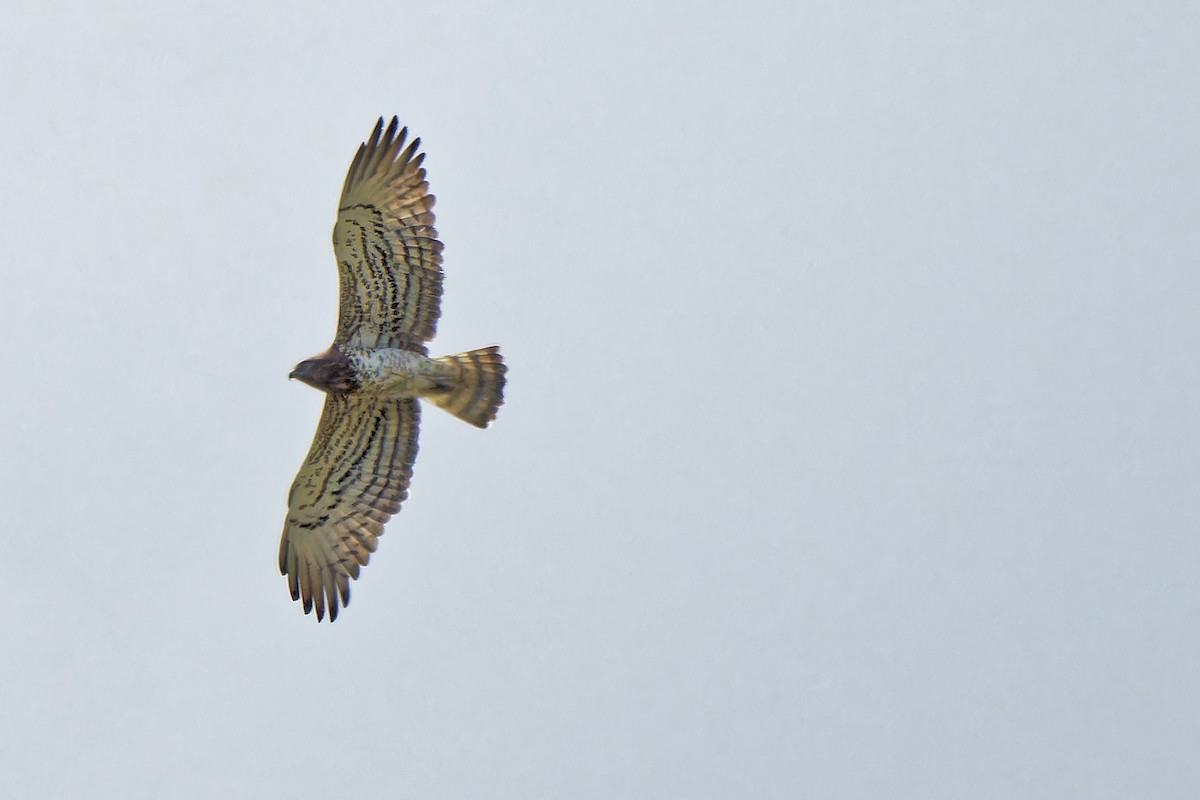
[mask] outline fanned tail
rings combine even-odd
[[[462,420],[483,429],[494,419],[503,400],[506,367],[497,345],[467,352],[435,358],[435,362],[446,367],[446,383],[449,388],[424,394],[425,398]]]

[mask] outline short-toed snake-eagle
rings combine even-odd
[[[430,194],[417,138],[405,147],[407,132],[394,117],[385,130],[381,118],[368,141],[359,146],[344,183],[333,240],[340,280],[339,318],[334,343],[325,351],[297,365],[291,376],[327,393],[325,405],[311,448],[292,486],[279,555],[279,568],[287,578],[293,600],[301,600],[305,611],[334,620],[350,599],[349,583],[368,562],[385,525],[406,498],[417,449],[420,397],[478,427],[488,426],[502,402],[506,368],[497,346],[431,359],[425,344],[434,337],[442,291],[442,246],[434,226],[434,196]]]

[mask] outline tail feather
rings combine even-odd
[[[445,367],[447,389],[426,394],[426,398],[455,416],[477,427],[484,428],[495,418],[498,408],[503,402],[506,367],[497,345],[467,352],[436,358],[435,362]]]

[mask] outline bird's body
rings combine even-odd
[[[381,399],[396,399],[420,396],[437,388],[437,378],[446,372],[435,360],[412,351],[398,348],[380,348],[374,349],[352,348],[342,352],[322,354],[298,365],[292,376],[322,391],[333,392],[349,391],[354,388]],[[344,365],[352,377],[351,383],[344,385],[325,377],[331,365]],[[313,368],[305,368],[306,364],[312,364]]]
[[[382,398],[420,397],[441,387],[446,389],[446,383],[453,377],[444,366],[435,360],[411,351],[397,348],[382,348],[374,350],[361,350],[349,356],[356,372],[374,374],[377,378],[369,390]]]
[[[371,137],[359,150],[347,175],[333,236],[340,280],[340,314],[335,342],[325,351],[298,364],[291,376],[328,394],[314,441],[289,494],[289,510],[280,546],[279,567],[288,580],[293,600],[302,600],[305,612],[336,619],[339,607],[349,603],[349,583],[367,563],[387,522],[405,500],[417,451],[420,397],[474,425],[486,428],[502,402],[506,368],[496,346],[430,359],[425,343],[433,337],[440,310],[442,245],[433,226],[433,195],[429,194],[417,138],[404,149],[405,134],[394,117],[385,132],[381,118]]]

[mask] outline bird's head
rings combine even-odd
[[[317,389],[332,394],[341,394],[353,391],[358,387],[358,381],[352,365],[347,357],[335,348],[331,348],[325,352],[299,363],[289,375],[289,379],[297,379]]]

